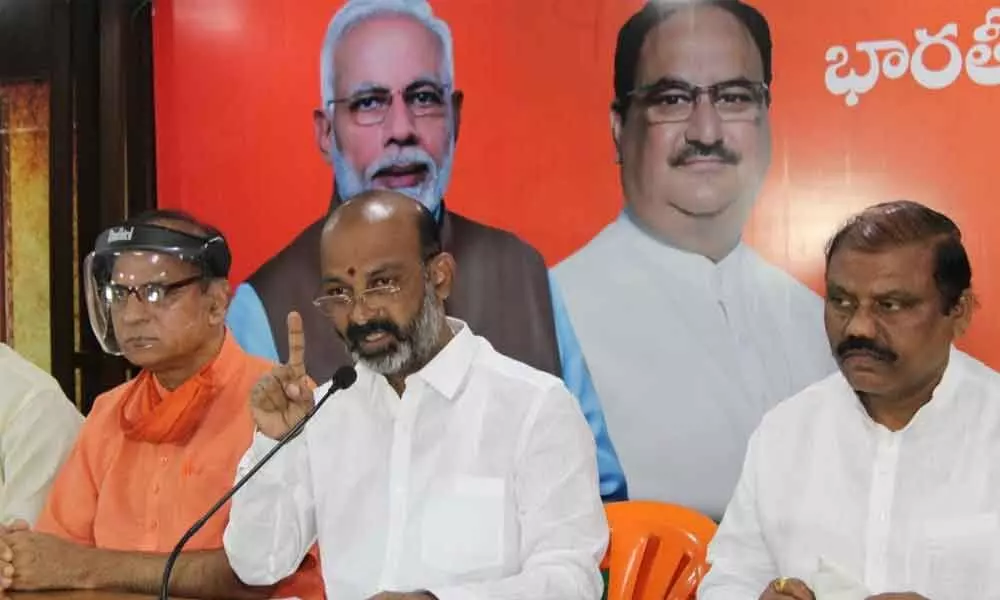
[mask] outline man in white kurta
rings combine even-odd
[[[769,87],[771,76],[771,42],[767,22],[759,12],[743,3],[694,2],[648,3],[620,30],[616,52],[612,132],[618,152],[625,208],[618,218],[554,271],[602,402],[609,429],[628,481],[630,497],[681,503],[719,519],[732,494],[749,435],[769,407],[834,371],[822,329],[820,298],[791,276],[769,264],[740,240],[770,160]]]
[[[445,317],[443,301],[450,290],[455,260],[441,250],[432,214],[413,200],[394,192],[365,193],[340,206],[324,227],[322,296],[317,299],[357,362],[357,382],[333,395],[305,428],[234,497],[224,545],[235,573],[248,585],[268,585],[292,573],[312,544],[318,540],[327,595],[330,599],[457,600],[474,599],[598,600],[604,587],[598,568],[607,544],[608,531],[599,492],[594,439],[577,402],[558,378],[502,355],[461,321]],[[259,430],[240,467],[240,475],[252,467],[298,419],[313,399],[302,395],[303,353],[301,322],[289,318],[290,362],[262,380],[250,401]],[[317,400],[328,389],[325,385],[315,390]]]
[[[901,594],[892,598],[944,600],[1000,598],[1000,374],[950,345],[950,338],[964,330],[972,306],[968,262],[960,243],[955,227],[920,230],[897,218],[902,213],[922,219],[928,210],[905,202],[870,208],[842,240],[829,265],[827,325],[842,370],[803,391],[769,411],[751,439],[739,484],[709,551],[711,568],[699,591],[700,600],[809,600],[861,600],[880,594]],[[910,239],[895,248],[880,231],[906,232]],[[939,251],[941,239],[948,239],[952,250]],[[939,273],[940,291],[936,290],[934,273]]]
[[[48,374],[19,355],[8,346],[0,343],[0,524],[20,519],[33,524],[46,500],[47,495],[55,476],[72,448],[84,418],[63,393],[57,382]]]
[[[776,576],[796,577],[815,587],[855,589],[853,600],[863,600],[869,593],[914,589],[931,600],[1000,598],[1000,374],[953,348],[945,374],[930,400],[903,431],[893,432],[871,420],[844,376],[838,373],[782,403],[764,419],[750,443],[742,480],[711,547],[712,568],[702,587],[700,598],[707,600],[754,600]]]

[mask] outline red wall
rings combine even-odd
[[[854,44],[874,40],[900,40],[912,55],[917,47],[914,30],[925,28],[933,35],[949,22],[957,25],[956,43],[964,57],[973,44],[973,30],[983,23],[990,2],[920,0],[892,3],[849,0],[836,4],[783,0],[758,0],[757,5],[770,17],[776,46],[773,118],[775,149],[772,172],[748,230],[748,240],[766,256],[816,287],[821,277],[823,244],[840,221],[852,212],[879,201],[907,196],[945,211],[960,223],[971,251],[982,308],[964,345],[992,364],[1000,367],[1000,349],[990,342],[1000,337],[1000,277],[989,267],[1000,255],[1000,207],[992,190],[1000,125],[994,110],[1000,88],[975,83],[964,69],[951,85],[935,91],[919,85],[910,71],[894,81],[885,76],[851,108],[824,84],[827,48],[842,44],[852,52],[849,66],[864,74],[870,65]],[[311,112],[318,104],[318,52],[327,21],[340,4],[332,0],[158,0],[154,17],[159,199],[163,206],[184,208],[221,227],[230,237],[235,253],[234,280],[241,280],[325,210],[331,187],[331,171],[318,154],[312,136]],[[455,39],[457,79],[467,98],[448,205],[476,219],[517,232],[555,263],[586,242],[619,211],[621,201],[608,125],[614,41],[620,26],[640,0],[435,0],[435,10],[450,23]],[[928,67],[943,68],[949,54],[939,45],[923,55]]]

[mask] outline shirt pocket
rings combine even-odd
[[[430,492],[421,522],[421,552],[424,562],[431,567],[449,573],[460,574],[496,568],[502,564],[504,556],[504,533],[506,514],[506,488],[504,479],[485,477],[457,477],[443,489]]]
[[[978,598],[991,597],[1000,590],[995,582],[1000,564],[1000,515],[996,511],[950,517],[927,519],[923,524],[917,544],[911,548],[910,569],[916,592],[931,598]]]

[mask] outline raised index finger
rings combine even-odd
[[[289,351],[288,366],[292,372],[292,376],[296,379],[300,378],[305,375],[304,358],[305,346],[303,326],[301,317],[298,312],[292,311],[287,315],[288,343]]]

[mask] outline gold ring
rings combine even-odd
[[[782,577],[777,580],[775,584],[775,588],[778,593],[783,593],[785,586],[787,582],[787,577]]]

